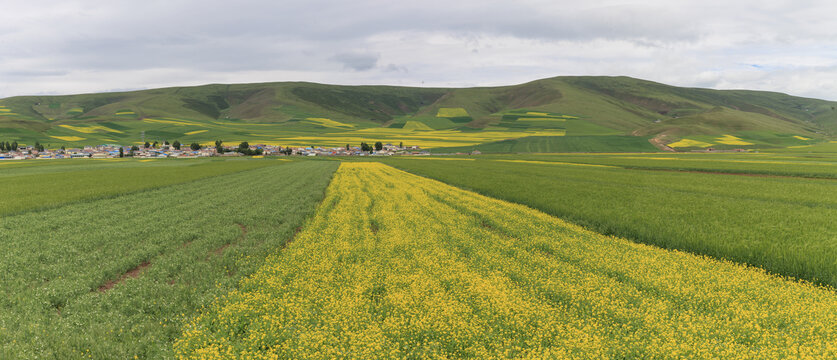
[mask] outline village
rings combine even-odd
[[[272,145],[242,143],[238,145],[199,146],[175,145],[164,143],[147,146],[126,146],[115,144],[107,144],[74,148],[45,149],[41,146],[21,145],[11,150],[0,150],[0,160],[53,159],[84,158],[100,159],[125,157],[142,158],[191,158],[220,156],[229,157],[250,155],[271,156],[381,156],[404,155],[429,155],[429,152],[417,146],[401,146],[382,143],[379,150],[372,147],[351,146],[341,147],[296,147],[292,146],[284,147]]]

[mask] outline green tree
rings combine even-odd
[[[219,154],[223,154],[225,150],[224,149],[222,143],[223,145],[223,141],[219,140],[216,140],[215,142],[216,152]]]
[[[151,146],[149,142],[147,140],[144,144],[144,148],[146,148],[146,149],[150,147]]]
[[[348,144],[346,144],[345,149],[346,147],[346,151],[350,151],[350,145]]]
[[[121,146],[119,149],[119,158],[123,158],[124,156],[124,150]]]
[[[131,148],[132,153],[134,151],[139,151],[139,150],[138,146],[134,145]]]
[[[156,141],[154,142],[152,147],[154,148],[158,148],[159,144],[159,143],[160,142]]]
[[[179,150],[181,149],[181,145],[183,145],[177,140],[176,140],[171,144],[174,149]]]
[[[170,145],[170,144],[166,139],[164,142],[164,145]]]
[[[361,147],[361,151],[366,152],[371,151],[371,147],[367,144],[365,142],[361,142],[360,149]]]
[[[18,145],[17,141],[13,141],[15,142],[12,142],[11,146],[11,150],[16,151],[17,151],[19,147],[19,143]]]
[[[403,142],[399,142],[399,148],[402,149],[403,149]]]
[[[0,141],[0,151],[5,151],[6,149],[5,142]]]
[[[381,151],[383,149],[383,145],[381,141],[375,143],[375,150],[377,151]]]
[[[246,154],[249,154],[250,150],[249,146],[250,147],[248,142],[244,141],[245,142],[241,142],[238,147],[238,152]]]
[[[195,142],[194,142],[190,144],[190,149],[194,151],[197,151],[201,149],[201,145]]]

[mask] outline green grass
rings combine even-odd
[[[296,145],[290,138],[299,136],[312,145],[329,145],[329,138],[350,130],[329,128],[299,121],[309,117],[324,118],[355,126],[354,130],[381,128],[381,136],[409,121],[418,121],[436,130],[459,128],[470,131],[498,128],[514,132],[509,138],[531,137],[536,130],[565,130],[568,136],[602,136],[627,135],[650,137],[661,135],[671,140],[694,137],[710,139],[726,134],[738,136],[754,144],[751,148],[763,149],[807,145],[792,136],[805,136],[815,142],[832,138],[837,134],[837,103],[767,92],[710,90],[675,87],[626,77],[556,77],[513,86],[474,88],[419,88],[384,86],[343,86],[293,82],[180,87],[117,93],[56,96],[24,96],[0,99],[0,103],[11,115],[0,116],[0,140],[31,144],[38,141],[52,147],[85,145],[117,142],[128,145],[141,141],[143,131],[147,140],[210,143],[216,141]],[[116,124],[123,133],[105,132],[81,133],[60,127],[60,125],[82,126],[101,123]],[[470,116],[438,118],[438,111],[445,108],[461,109]],[[148,122],[144,119],[175,119],[192,125]],[[52,136],[83,138],[76,141],[60,140]],[[540,120],[526,112],[544,113]],[[128,109],[136,114],[115,115]],[[717,149],[736,146],[717,145]],[[185,135],[197,130],[207,131]]]
[[[218,297],[235,288],[239,281],[260,267],[265,257],[285,244],[323,196],[323,192],[337,164],[333,162],[273,162],[271,166],[218,176],[109,199],[72,203],[53,209],[4,217],[0,235],[4,243],[4,255],[0,260],[0,289],[0,359],[140,358],[155,359],[172,357],[171,342],[180,334],[181,325]],[[146,178],[187,176],[191,172],[200,172],[201,167],[179,162],[179,173],[169,174],[148,170]],[[142,264],[149,265],[104,292],[102,285],[118,280]],[[223,166],[235,167],[238,162],[223,162]],[[52,185],[74,186],[73,182]]]
[[[560,156],[552,156],[546,164],[527,156],[532,163],[506,162],[490,157],[472,161],[437,161],[426,159],[386,159],[385,162],[406,170],[491,196],[528,205],[601,233],[617,235],[640,242],[672,249],[678,249],[759,266],[775,273],[837,286],[837,245],[834,241],[837,236],[837,198],[834,194],[834,180],[819,180],[794,177],[786,178],[755,177],[630,169],[573,164],[581,158],[570,156],[564,162]],[[600,156],[590,155],[588,163],[601,163]],[[631,160],[634,165],[642,162]]]
[[[0,169],[4,170],[0,176],[5,185],[0,188],[0,196],[3,200],[3,205],[0,209],[0,216],[31,210],[50,208],[78,201],[112,197],[132,192],[192,181],[199,179],[273,165],[276,160],[210,160],[206,159],[192,160],[155,160],[147,162],[136,160],[42,160],[13,163],[0,163]]]
[[[478,150],[483,153],[539,153],[554,152],[558,153],[565,152],[655,152],[660,151],[650,143],[647,137],[625,136],[612,135],[610,136],[533,136],[463,147],[438,148],[433,149],[432,153],[445,153],[468,152]]]
[[[603,154],[598,156],[572,155],[528,154],[512,157],[503,156],[499,158],[553,162],[565,162],[614,166],[631,169],[685,171],[720,173],[821,178],[837,178],[837,156],[795,155],[790,156],[758,153],[683,154],[667,153],[658,153],[654,154]]]

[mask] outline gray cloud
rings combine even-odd
[[[837,78],[837,29],[830,18],[837,6],[828,1],[806,1],[804,7],[793,1],[741,1],[699,0],[681,1],[647,0],[640,4],[616,0],[590,2],[533,0],[512,2],[496,0],[447,1],[429,0],[416,4],[378,0],[361,0],[350,2],[315,0],[244,0],[227,7],[195,0],[180,0],[133,2],[81,0],[70,2],[50,0],[39,2],[9,0],[0,14],[0,96],[47,92],[74,93],[119,88],[141,88],[223,82],[306,80],[351,84],[380,84],[454,86],[510,84],[557,75],[627,75],[680,85],[763,89],[831,99],[837,98],[837,87],[830,80]],[[761,69],[741,64],[759,64]]]
[[[331,59],[343,64],[344,67],[355,71],[364,71],[373,69],[377,64],[380,56],[376,54],[357,52],[349,52],[347,53],[342,53],[334,55]]]

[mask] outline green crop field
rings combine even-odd
[[[461,161],[404,158],[385,160],[388,164],[487,195],[527,205],[601,233],[615,235],[665,248],[678,249],[759,266],[775,273],[837,286],[837,222],[832,221],[837,215],[837,181],[830,179],[809,179],[798,176],[836,177],[837,163],[826,161],[812,162],[806,158],[756,157],[742,156],[725,159],[721,156],[680,155],[680,160],[658,160],[661,155],[628,156],[587,155],[569,155],[509,157],[450,158]],[[774,172],[791,177],[738,176],[715,173],[698,173],[677,171],[681,162],[690,170],[733,172]],[[669,169],[673,171],[648,171],[643,168]]]
[[[171,342],[181,333],[181,326],[217,297],[236,287],[238,282],[260,267],[266,256],[283,247],[322,197],[324,189],[337,166],[335,162],[285,162],[273,160],[269,165],[264,161],[226,161],[197,164],[186,161],[169,162],[167,167],[141,169],[150,182],[159,177],[180,178],[179,184],[155,183],[160,188],[102,199],[84,201],[64,199],[63,206],[41,211],[31,211],[3,217],[0,237],[3,241],[4,256],[0,260],[0,289],[0,359],[156,358],[172,358]],[[61,187],[70,192],[82,186],[95,186],[97,177],[111,177],[128,182],[129,186],[120,188],[112,182],[104,188],[109,191],[137,191],[136,182],[133,167],[114,167],[78,174],[69,173],[65,184],[58,181],[42,182],[32,187]],[[81,185],[73,180],[73,176],[85,176],[90,185]]]
[[[270,257],[256,273],[190,323],[174,345],[181,358],[210,359],[287,359],[310,358],[414,359],[689,358],[740,358],[771,359],[791,357],[831,358],[836,354],[837,296],[833,291],[782,279],[751,268],[683,253],[645,246],[587,231],[527,207],[485,197],[375,163],[342,163],[317,214],[288,248]]]
[[[116,159],[81,161],[68,159],[48,161],[0,164],[0,177],[5,185],[0,188],[0,197],[4,200],[0,215],[10,214],[24,211],[54,207],[73,202],[116,196],[132,192],[192,181],[197,179],[227,174],[271,165],[276,161],[263,160],[259,161],[223,160],[150,160]]]
[[[837,262],[837,227],[832,220],[836,215],[837,157],[822,143],[820,152],[689,154],[668,153],[512,154],[326,159],[309,158],[120,160],[41,160],[0,162],[0,179],[4,179],[1,237],[5,251],[0,263],[0,359],[84,358],[199,359],[256,358],[735,358],[832,358],[837,356]],[[307,121],[334,128],[346,125],[315,118]]]

